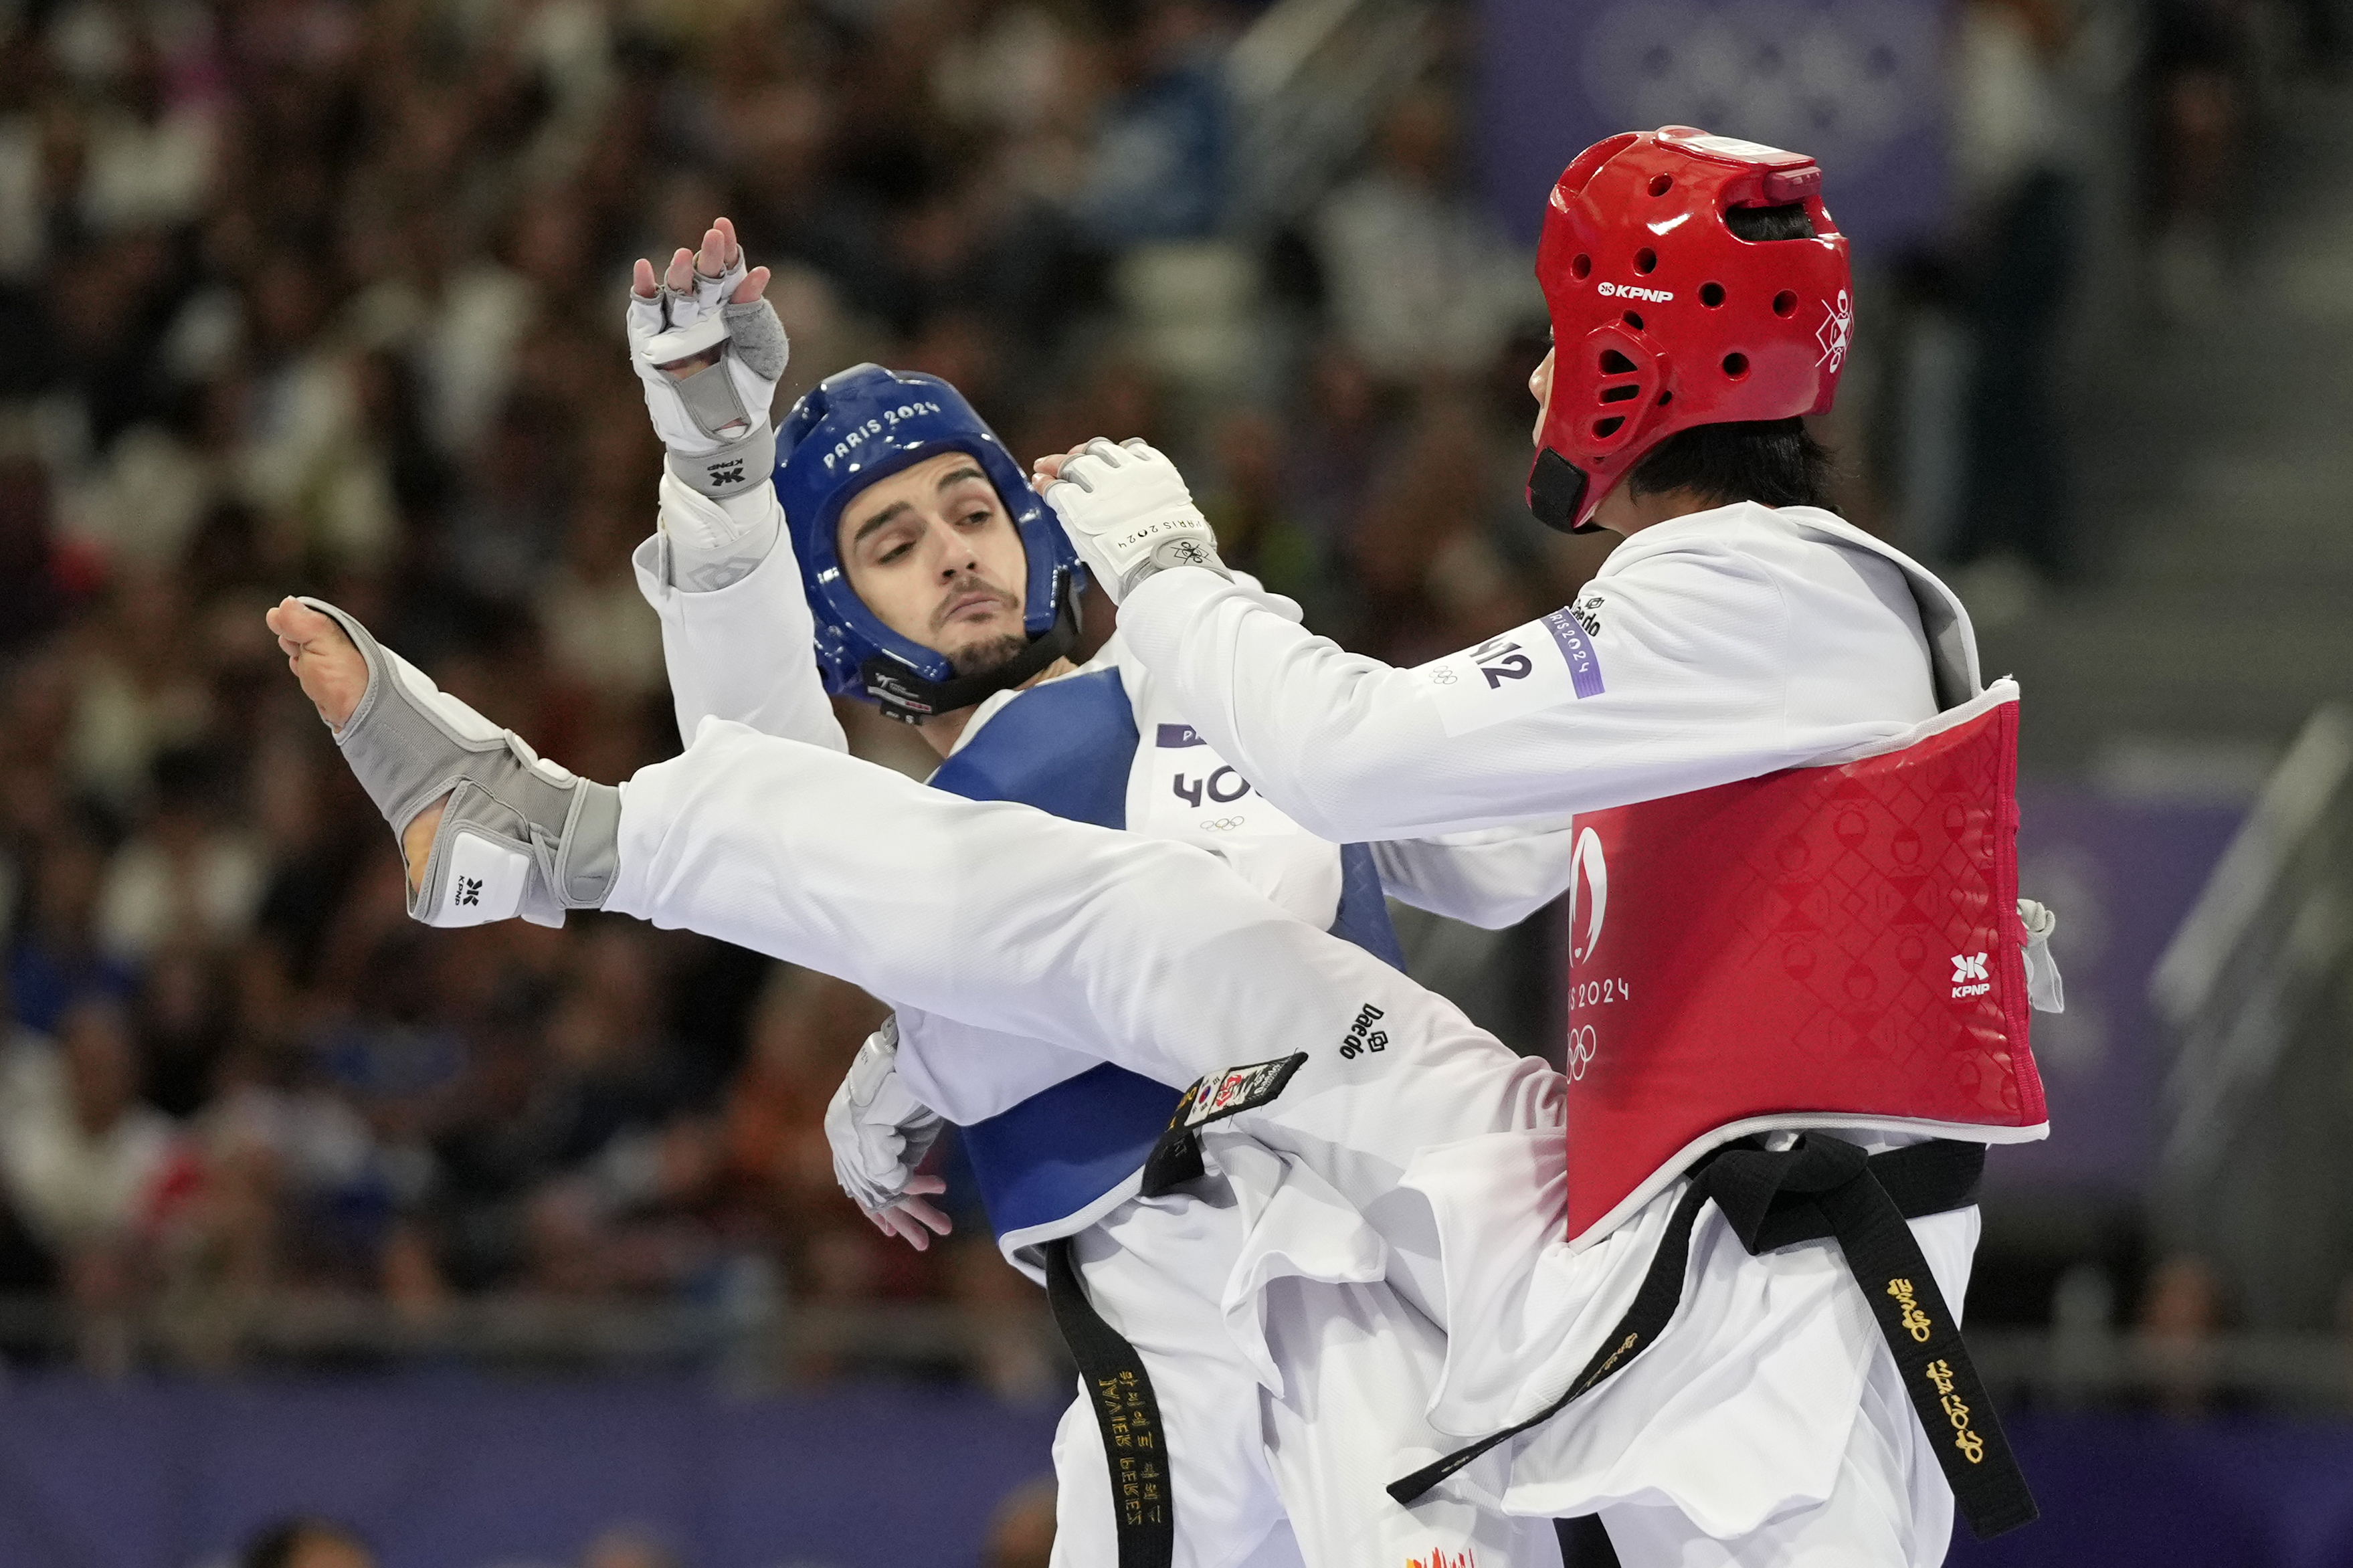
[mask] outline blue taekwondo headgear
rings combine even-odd
[[[960,709],[1029,679],[1074,645],[1080,627],[1078,595],[1086,579],[1075,552],[999,439],[953,385],[936,377],[861,363],[828,377],[797,403],[778,429],[776,479],[815,621],[817,662],[828,691],[871,700],[889,717],[911,723]],[[891,631],[852,591],[837,550],[837,526],[843,506],[860,490],[896,471],[951,449],[974,457],[1010,515],[1027,552],[1026,650],[999,669],[958,676],[946,656]]]

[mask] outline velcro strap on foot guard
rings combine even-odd
[[[435,686],[420,670],[378,643],[354,617],[322,599],[301,601],[336,620],[362,655],[370,677],[365,693],[335,738],[359,783],[397,836],[434,802],[448,797],[420,885],[410,896],[409,914],[430,926],[461,927],[517,916],[542,925],[561,926],[566,908],[599,908],[617,875],[619,793],[541,758],[525,742]]]

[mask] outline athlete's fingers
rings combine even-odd
[[[634,263],[632,278],[632,292],[638,299],[649,301],[656,297],[658,285],[655,270],[650,261],[645,258],[639,258]]]
[[[753,268],[732,296],[732,303],[746,304],[757,301],[762,297],[772,276],[771,270],[765,266]]]
[[[900,1207],[895,1206],[880,1216],[886,1223],[888,1234],[895,1235],[919,1252],[928,1250],[932,1237],[925,1229],[905,1215]]]
[[[742,262],[742,249],[731,219],[722,216],[715,219],[705,234],[697,258],[697,269],[703,278],[718,278]]]
[[[947,1236],[954,1226],[952,1218],[938,1207],[922,1199],[911,1196],[901,1203],[896,1212],[909,1215],[937,1235]]]
[[[1077,458],[1088,455],[1088,444],[1083,443],[1063,453],[1051,454],[1036,459],[1033,465],[1033,486],[1041,493],[1054,482],[1063,478],[1070,464]]]
[[[675,251],[667,269],[664,282],[673,293],[683,294],[692,287],[694,265],[694,252],[681,247]]]

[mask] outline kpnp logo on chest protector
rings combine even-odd
[[[1985,1142],[2029,1141],[2045,1131],[2044,1094],[2028,1046],[2028,1000],[2016,900],[2015,689],[1957,707],[1897,749],[1839,765],[1801,768],[1578,816],[1568,930],[1568,1216],[1572,1242],[1598,1239],[1709,1148],[1765,1129],[1873,1124]]]

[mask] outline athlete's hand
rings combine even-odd
[[[845,1191],[883,1234],[898,1236],[920,1251],[929,1247],[932,1234],[948,1235],[952,1223],[948,1215],[923,1199],[944,1191],[944,1181],[913,1172],[940,1133],[944,1119],[914,1098],[896,1074],[897,1027],[894,1016],[865,1042],[826,1111],[825,1126],[833,1152],[837,1177]]]
[[[2049,945],[2057,923],[2056,912],[2040,902],[2021,898],[2017,900],[2017,910],[2025,931],[2024,963],[2030,1002],[2034,1010],[2053,1013],[2064,1011],[2063,981]]]
[[[731,220],[721,216],[705,234],[700,250],[677,249],[659,279],[650,260],[637,260],[626,321],[633,366],[642,384],[655,427],[670,453],[670,469],[696,489],[718,499],[743,492],[767,478],[775,458],[770,407],[788,359],[788,346],[781,322],[763,295],[771,275],[765,267],[748,270]]]
[[[1036,459],[1033,464],[1032,487],[1041,496],[1060,475],[1062,469],[1070,460],[1084,452],[1087,448],[1083,443],[1065,453],[1046,455]]]
[[[1218,556],[1216,536],[1194,502],[1181,475],[1165,456],[1137,437],[1118,445],[1098,437],[1062,458],[1041,459],[1034,480],[1095,579],[1116,604],[1146,576],[1174,567],[1197,566],[1230,575]]]
[[[681,247],[672,256],[660,280],[673,294],[685,295],[697,283],[723,284],[731,276],[740,280],[725,299],[728,303],[749,304],[761,300],[773,273],[765,267],[744,270],[744,255],[732,221],[722,216],[707,229],[698,251]],[[654,300],[658,294],[656,272],[651,261],[640,258],[633,267],[633,293],[639,300]]]

